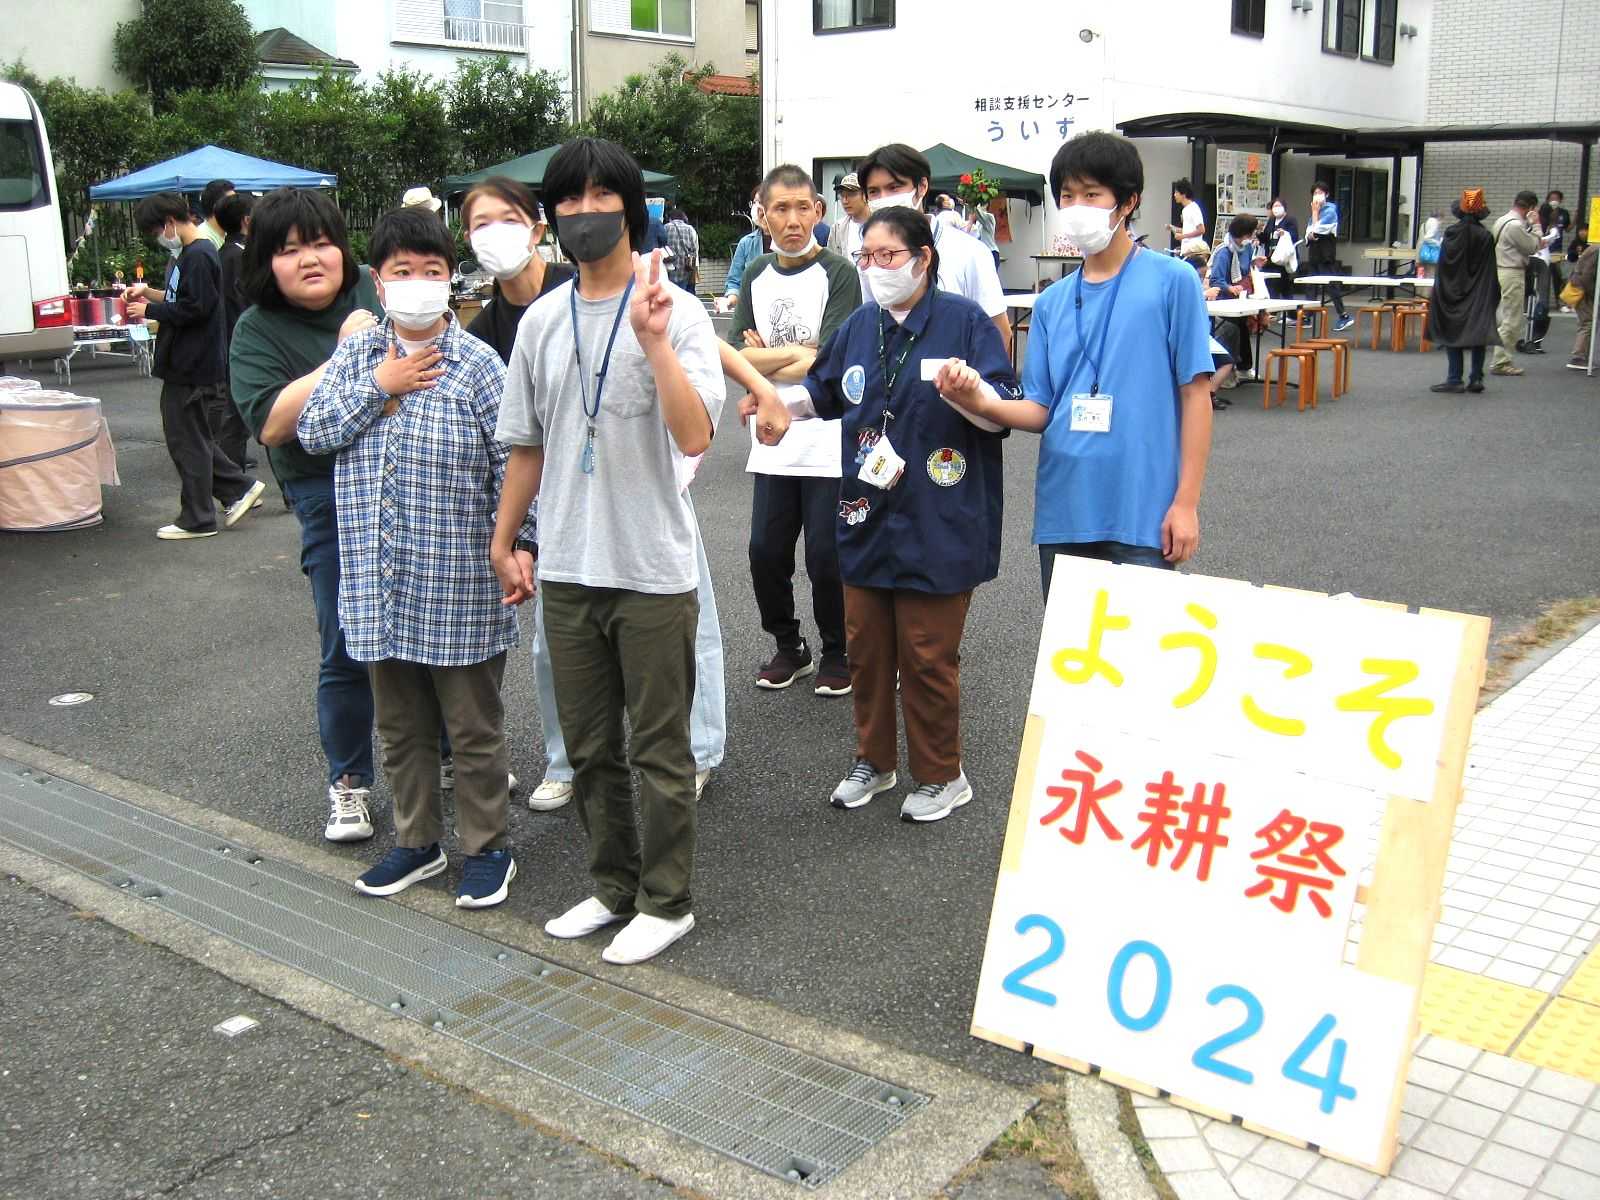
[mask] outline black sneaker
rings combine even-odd
[[[842,656],[825,656],[823,658],[815,680],[814,694],[825,697],[840,697],[849,695],[853,688],[853,681],[850,667],[846,658]]]
[[[1460,382],[1454,382],[1446,381],[1431,386],[1430,391],[1436,393],[1461,394],[1466,391],[1466,387]]]
[[[1482,379],[1478,378],[1469,381],[1466,386],[1467,393],[1479,394],[1485,392],[1485,386]]]
[[[437,843],[420,849],[396,847],[390,850],[383,860],[356,880],[355,887],[363,893],[374,896],[389,896],[397,894],[416,883],[442,873],[447,868],[447,857]]]
[[[1587,359],[1575,356],[1568,361],[1566,365],[1569,369],[1583,371],[1587,371]]]
[[[771,690],[780,690],[788,688],[798,679],[809,676],[816,671],[816,665],[805,642],[803,640],[797,650],[788,650],[780,648],[771,660],[761,668],[756,681],[758,687]]]

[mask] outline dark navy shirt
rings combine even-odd
[[[955,595],[996,577],[999,568],[1002,508],[1002,432],[978,429],[921,377],[921,362],[961,357],[1006,400],[1021,397],[1016,378],[997,328],[978,305],[959,295],[931,288],[901,324],[871,301],[856,309],[821,350],[804,383],[819,417],[842,420],[838,556],[843,581],[853,586]],[[885,428],[885,411],[894,413],[887,424],[890,443],[907,464],[899,483],[887,491],[859,480],[860,465]],[[893,396],[885,394],[885,365],[894,377]]]

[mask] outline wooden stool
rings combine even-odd
[[[1360,319],[1363,314],[1369,316],[1372,322],[1371,337],[1371,347],[1374,351],[1378,348],[1383,316],[1387,315],[1391,316],[1391,340],[1395,307],[1394,303],[1383,303],[1383,304],[1367,305],[1356,308],[1355,338],[1360,339]]]
[[[1316,348],[1297,346],[1268,350],[1263,376],[1263,409],[1285,404],[1288,379],[1288,365],[1292,360],[1298,363],[1299,412],[1317,405],[1317,370],[1318,352]],[[1271,397],[1274,384],[1276,388],[1276,401]],[[1273,366],[1276,365],[1276,380],[1273,379]]]
[[[1337,398],[1350,390],[1352,358],[1350,338],[1319,338],[1302,341],[1296,345],[1329,351],[1332,355],[1331,396]]]
[[[1426,336],[1428,308],[1425,303],[1420,305],[1404,305],[1397,307],[1391,322],[1391,349],[1398,352],[1408,348],[1414,321],[1420,338],[1419,351],[1428,352],[1432,347]]]
[[[1330,309],[1324,304],[1304,305],[1294,312],[1295,343],[1299,343],[1303,339],[1305,327],[1309,326],[1313,336],[1316,336],[1317,318],[1321,318],[1321,337],[1327,337],[1330,331]]]

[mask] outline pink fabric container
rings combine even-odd
[[[103,522],[101,485],[118,485],[115,451],[98,400],[60,391],[11,386],[9,380],[0,380],[0,530],[19,532],[49,532],[91,527]]]

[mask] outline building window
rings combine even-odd
[[[444,36],[446,40],[502,49],[523,50],[526,46],[526,31],[523,21],[523,0],[443,0]]]
[[[814,33],[846,32],[862,29],[892,28],[895,24],[894,0],[813,0]]]
[[[1231,33],[1264,38],[1265,0],[1233,0]]]
[[[594,32],[692,41],[694,37],[694,0],[590,0],[590,30]]]
[[[759,0],[747,0],[745,7],[745,27],[746,33],[745,48],[747,55],[758,55],[760,51],[760,9]]]
[[[1324,52],[1356,57],[1360,52],[1362,28],[1362,0],[1324,0],[1324,15],[1323,48]]]
[[[1367,0],[1367,16],[1363,24],[1362,58],[1391,66],[1394,61],[1398,0]]]

